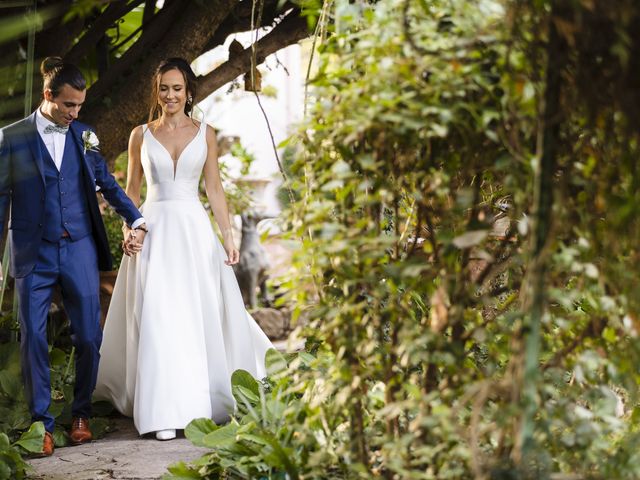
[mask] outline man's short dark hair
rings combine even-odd
[[[67,84],[76,90],[83,91],[86,89],[86,81],[80,70],[74,65],[63,61],[61,57],[48,57],[42,62],[40,70],[44,81],[43,90],[50,89],[54,98],[58,95],[63,85]]]

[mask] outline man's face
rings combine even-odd
[[[54,97],[51,90],[47,89],[44,92],[44,97],[46,101],[44,112],[50,116],[55,123],[64,126],[68,126],[76,119],[84,101],[86,96],[86,90],[79,91],[65,83],[60,90],[57,96]]]

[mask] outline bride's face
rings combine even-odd
[[[183,74],[178,69],[172,69],[161,75],[159,80],[158,101],[164,113],[169,114],[174,114],[185,111],[184,110],[188,95]]]

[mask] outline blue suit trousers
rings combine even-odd
[[[58,243],[42,240],[34,270],[25,277],[16,279],[16,286],[19,298],[19,317],[21,332],[21,355],[24,386],[33,421],[43,421],[47,431],[52,432],[54,428],[54,419],[49,412],[51,397],[50,368],[46,325],[54,287],[60,285],[64,307],[71,322],[72,341],[76,351],[76,378],[72,408],[72,416],[88,418],[91,414],[91,398],[96,382],[102,333],[100,325],[99,276],[96,246],[91,234],[75,241],[63,237]]]

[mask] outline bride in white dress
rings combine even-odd
[[[160,113],[159,118],[133,130],[130,138],[127,194],[139,205],[143,172],[146,180],[147,196],[141,208],[147,225],[126,233],[135,235],[137,242],[131,246],[121,263],[105,325],[95,398],[109,400],[123,415],[132,416],[139,434],[154,432],[159,440],[175,438],[175,429],[182,429],[194,418],[207,417],[219,422],[226,420],[234,407],[230,382],[232,371],[241,368],[261,379],[265,374],[264,357],[271,343],[245,309],[231,264],[238,262],[238,251],[233,242],[227,206],[219,175],[215,131],[203,122],[199,124],[188,115],[195,95],[195,76],[185,59],[169,59],[161,64],[154,77],[154,103],[150,119]],[[198,196],[198,185],[203,171],[207,195],[223,237],[224,247],[213,231],[210,220]]]

